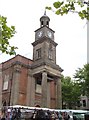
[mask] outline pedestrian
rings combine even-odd
[[[2,108],[1,111],[1,120],[6,120],[6,116],[5,111],[6,113],[5,108]]]
[[[36,115],[35,120],[46,120],[46,116],[45,112],[41,109],[42,110],[38,110]]]

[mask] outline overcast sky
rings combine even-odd
[[[55,42],[58,43],[57,50],[57,64],[64,69],[64,70],[63,74],[66,76],[72,76],[75,72],[76,69],[80,67],[81,68],[87,61],[87,29],[86,20],[81,20],[78,16],[77,14],[73,13],[68,14],[68,15],[61,16],[55,15],[52,11],[48,11],[46,12],[50,19],[50,22],[49,27],[55,31]],[[31,59],[32,59],[33,49],[32,45],[30,44],[35,41],[35,36],[34,31],[40,27],[40,20],[39,22],[40,17],[44,14],[45,6],[52,6],[52,3],[57,0],[0,0],[0,14],[7,17],[8,26],[14,25],[16,28],[17,33],[15,35],[10,41],[11,41],[11,45],[17,46],[18,47],[17,54],[19,54]],[[0,54],[0,63],[5,61],[13,57],[5,54]]]

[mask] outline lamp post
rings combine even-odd
[[[87,63],[89,63],[89,19],[87,22]],[[87,5],[88,11],[88,15],[89,13],[89,0]]]
[[[2,108],[2,64],[0,64],[0,108]]]
[[[87,20],[87,62],[89,65],[89,20]],[[87,11],[89,15],[89,1],[89,0],[88,1],[88,2],[85,2],[84,0],[84,4],[87,4]]]

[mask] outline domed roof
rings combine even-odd
[[[44,19],[45,19],[49,21],[50,21],[50,18],[46,15],[46,11],[45,10],[44,14],[40,19],[40,21]]]

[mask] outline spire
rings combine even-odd
[[[46,10],[45,8],[44,15],[46,15]]]

